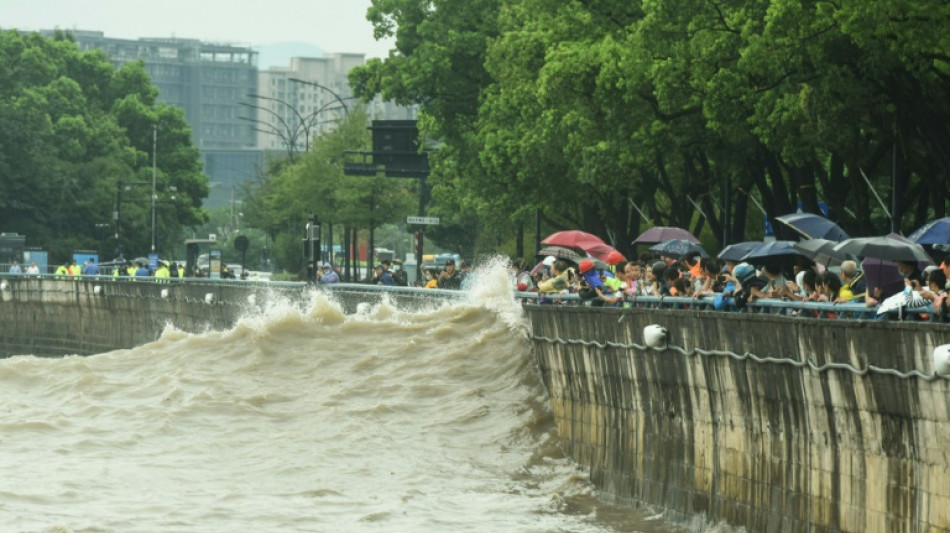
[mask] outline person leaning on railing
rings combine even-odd
[[[931,271],[927,278],[927,287],[921,289],[920,295],[931,304],[934,310],[934,315],[933,320],[940,322],[950,322],[950,295],[948,295],[947,278],[946,274],[940,269]]]
[[[569,266],[564,260],[556,260],[551,267],[551,271],[552,277],[546,280],[542,281],[538,284],[538,292],[548,294],[560,293],[567,290],[569,286]]]

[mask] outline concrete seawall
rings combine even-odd
[[[685,520],[700,516],[711,522],[722,521],[754,531],[854,531],[950,531],[950,380],[933,377],[932,348],[950,342],[950,326],[908,322],[860,322],[712,312],[526,305],[536,357],[549,393],[558,430],[570,456],[586,468],[602,495],[622,502],[663,507],[671,518]],[[279,300],[303,307],[312,295],[303,284],[182,281],[162,284],[82,278],[78,280],[0,276],[0,356],[31,354],[40,356],[83,355],[130,347],[157,339],[168,322],[189,333],[230,327],[241,317]],[[403,306],[429,305],[433,298],[456,297],[444,291],[425,292],[350,285],[332,291],[346,312],[354,312],[361,302],[375,303],[386,297]],[[670,348],[659,351],[643,347],[642,328],[655,322],[669,328]]]
[[[950,380],[933,377],[932,348],[950,342],[950,327],[916,323],[855,322],[689,311],[595,309],[579,307],[528,306],[538,362],[551,397],[558,430],[572,458],[589,469],[593,482],[607,495],[621,501],[662,507],[679,520],[703,514],[709,522],[723,521],[755,531],[804,531],[903,532],[950,531]],[[671,343],[685,350],[644,350],[643,327],[656,323],[669,328]],[[896,376],[882,369],[917,370],[929,378]],[[694,347],[717,353],[698,353]]]
[[[0,280],[0,357],[24,354],[54,357],[70,354],[87,355],[136,346],[158,339],[167,323],[189,333],[230,328],[243,316],[266,308],[276,301],[304,308],[307,299],[312,297],[311,289],[302,283],[266,283],[177,280],[161,283],[135,281],[131,279],[86,278],[58,280],[52,277],[2,276]],[[401,307],[427,305],[435,298],[451,298],[457,296],[447,291],[433,291],[422,297],[416,292],[407,290],[382,290],[376,286],[342,285],[331,292],[345,312],[353,313],[360,302],[377,303],[385,296]]]

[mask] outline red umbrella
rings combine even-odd
[[[657,226],[647,230],[635,239],[632,244],[654,244],[674,239],[685,240],[697,244],[701,241],[686,230],[678,227],[671,227]]]
[[[541,241],[543,244],[560,246],[580,249],[586,251],[591,247],[595,245],[607,245],[604,241],[595,235],[578,230],[567,230],[554,233],[550,235]]]
[[[608,256],[612,253],[618,254],[622,260],[626,260],[616,249],[606,244],[599,245],[594,245],[587,249],[585,251],[591,256],[605,262],[610,263]]]

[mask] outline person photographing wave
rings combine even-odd
[[[454,259],[449,259],[445,264],[445,270],[440,273],[438,279],[438,287],[442,289],[459,290],[461,286],[462,278],[458,270],[456,270],[456,264]]]

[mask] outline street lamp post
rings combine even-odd
[[[120,235],[120,219],[122,199],[122,194],[123,190],[130,190],[132,186],[141,186],[148,185],[151,183],[143,181],[135,182],[130,182],[119,180],[116,184],[116,197],[115,208],[113,214],[113,218],[115,226],[116,256],[121,255],[122,251],[119,241]]]
[[[151,209],[151,252],[155,254],[156,248],[156,203],[157,199],[156,188],[156,174],[157,168],[156,164],[157,146],[157,124],[153,126],[153,147],[152,178]]]

